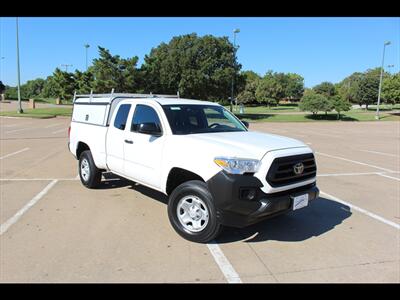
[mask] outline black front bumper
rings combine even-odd
[[[314,183],[286,191],[268,194],[261,191],[262,184],[259,179],[251,175],[231,175],[222,171],[217,174],[207,181],[208,187],[213,197],[217,211],[217,217],[220,223],[227,226],[238,227],[244,227],[256,223],[260,221],[292,210],[293,202],[293,197],[304,194],[309,194],[309,201],[315,200],[320,194],[315,182]],[[247,198],[250,190],[253,197]]]

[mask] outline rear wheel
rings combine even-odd
[[[81,153],[79,161],[79,174],[82,184],[88,188],[95,188],[100,184],[102,172],[98,169],[94,163],[93,157],[92,156],[90,150],[86,150]]]
[[[168,205],[168,215],[171,223],[176,232],[186,239],[195,242],[206,243],[216,238],[220,232],[221,226],[217,220],[216,215],[216,210],[214,206],[212,197],[205,183],[198,180],[192,180],[184,183],[178,186],[171,194]]]

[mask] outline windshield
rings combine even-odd
[[[176,105],[162,105],[172,130],[173,134],[185,134],[202,133],[225,132],[247,131],[246,127],[231,113],[221,106],[211,105]]]

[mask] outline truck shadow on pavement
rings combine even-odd
[[[256,224],[243,228],[232,228],[228,227],[224,228],[216,242],[220,244],[242,241],[248,243],[264,242],[270,240],[289,242],[298,242],[327,233],[352,215],[348,206],[320,196],[318,199],[310,203],[308,207],[266,220]],[[111,173],[103,173],[104,179],[98,189],[108,189],[128,187],[148,197],[165,204],[168,204],[168,197],[162,193],[118,176]]]
[[[104,180],[102,180],[101,185],[97,189],[110,189],[127,187],[140,193],[146,196],[156,200],[165,204],[169,203],[168,202],[168,197],[162,193],[139,184],[111,173],[103,173]]]
[[[288,242],[294,242],[303,241],[313,237],[319,236],[333,229],[352,215],[348,206],[342,204],[326,198],[321,197],[310,203],[308,207],[266,220],[248,227],[239,229],[235,228],[225,228],[216,242],[221,244],[239,241],[243,241],[249,243],[272,240]]]

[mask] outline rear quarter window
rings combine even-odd
[[[128,116],[131,106],[130,104],[122,104],[119,108],[116,115],[114,122],[114,127],[121,130],[124,130],[126,126]]]

